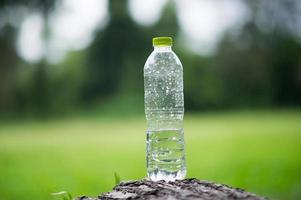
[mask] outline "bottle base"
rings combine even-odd
[[[165,171],[161,170],[154,170],[156,171],[148,172],[148,178],[153,181],[158,181],[163,180],[168,182],[170,181],[181,180],[185,178],[186,174],[186,170],[182,170],[174,172]]]

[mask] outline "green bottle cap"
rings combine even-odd
[[[152,43],[153,41],[153,46],[172,46],[172,38],[170,37],[157,37],[153,38]]]

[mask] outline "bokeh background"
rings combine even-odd
[[[143,109],[143,65],[152,50],[151,39],[156,36],[170,36],[174,38],[174,50],[184,65],[185,131],[188,176],[224,183],[276,199],[301,199],[301,7],[301,2],[297,0],[250,1],[244,0],[174,0],[110,0],[0,0],[0,200],[56,199],[49,193],[68,190],[73,196],[86,195],[95,196],[110,189],[115,185],[114,172],[118,173],[123,180],[140,179],[146,177],[145,160],[145,132],[146,128]]]

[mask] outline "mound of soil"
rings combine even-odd
[[[254,194],[244,191],[243,189],[235,188],[222,184],[215,183],[196,179],[186,179],[184,180],[179,180],[172,182],[167,182],[163,181],[155,182],[147,180],[135,181],[123,182],[114,187],[112,191],[101,195],[96,198],[92,198],[84,196],[78,198],[78,200],[108,200],[135,199],[152,200],[156,199],[161,200],[224,200],[263,200],[267,198],[258,196]]]

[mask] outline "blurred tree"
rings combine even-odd
[[[24,17],[25,11],[23,14],[17,13],[15,9],[23,7],[29,10],[38,10],[43,13],[43,16],[47,16],[49,12],[52,8],[55,2],[50,0],[18,0],[14,1],[4,0],[0,0],[0,25],[1,23],[0,32],[0,52],[1,56],[0,63],[0,110],[4,111],[8,111],[13,109],[13,102],[17,101],[13,99],[14,93],[15,81],[17,70],[17,65],[22,62],[17,56],[16,51],[15,43],[17,35],[18,27],[21,23]],[[44,93],[42,90],[41,93],[37,93],[37,95]],[[44,71],[42,70],[38,70],[39,72]],[[40,85],[39,83],[36,84]]]
[[[227,34],[220,44],[218,52],[213,61],[220,70],[224,93],[223,97],[224,107],[232,106],[279,105],[300,105],[301,101],[301,88],[299,83],[301,56],[300,58],[301,46],[295,34],[295,30],[289,24],[300,24],[301,22],[293,20],[298,16],[297,1],[287,0],[289,1],[278,1],[272,2],[252,1],[248,2],[252,14],[249,20],[243,27],[239,34]]]
[[[5,28],[1,30],[0,35],[0,53],[1,57],[0,62],[0,111],[6,111],[10,109],[11,109],[12,104],[14,79],[14,73],[17,61],[17,56],[14,47],[10,44],[13,44],[14,40],[14,33],[11,27],[10,26],[6,26]]]
[[[141,61],[144,59],[143,52],[146,52],[147,37],[144,31],[137,24],[133,22],[128,13],[127,6],[127,1],[121,0],[109,1],[110,21],[104,31],[99,31],[96,36],[95,40],[88,51],[88,59],[85,83],[83,92],[84,98],[87,102],[96,98],[116,93],[123,83],[122,77],[127,75],[127,73],[134,73],[130,75],[132,80],[129,80],[136,84],[138,80],[143,80],[137,75],[141,69]]]
[[[175,39],[177,38],[178,34],[180,28],[177,16],[176,7],[175,2],[170,0],[169,0],[165,6],[162,12],[160,19],[157,24],[155,24],[151,31],[153,36],[153,37],[160,36],[167,36],[172,37]],[[151,40],[151,38],[148,39]]]
[[[225,37],[220,44],[220,47],[216,57],[214,58],[216,66],[219,69],[220,77],[223,83],[222,89],[223,93],[222,97],[224,106],[230,107],[237,106],[252,106],[260,104],[265,104],[271,101],[272,92],[270,87],[271,83],[269,68],[267,64],[267,52],[265,48],[262,48],[265,40],[254,24],[251,22],[246,24],[240,36],[241,38],[233,41],[229,38]]]
[[[269,64],[274,67],[272,71],[271,70],[274,89],[273,97],[275,105],[301,105],[301,82],[300,84],[301,77],[301,58],[300,54],[301,50],[301,45],[295,40],[291,37],[287,37],[275,34],[273,39],[274,41],[271,45],[271,52],[269,52],[273,57],[269,59]]]
[[[49,112],[49,107],[51,100],[49,93],[49,83],[48,85],[49,80],[49,76],[47,70],[47,64],[44,60],[35,66],[35,70],[33,76],[32,93],[31,93],[33,98],[31,100],[32,107],[35,114],[39,116],[46,116]]]
[[[185,108],[188,111],[192,111],[213,109],[217,109],[222,107],[222,84],[219,72],[217,67],[212,64],[211,58],[200,57],[199,55],[194,55],[191,53],[181,51],[177,51],[184,66],[184,86]]]

